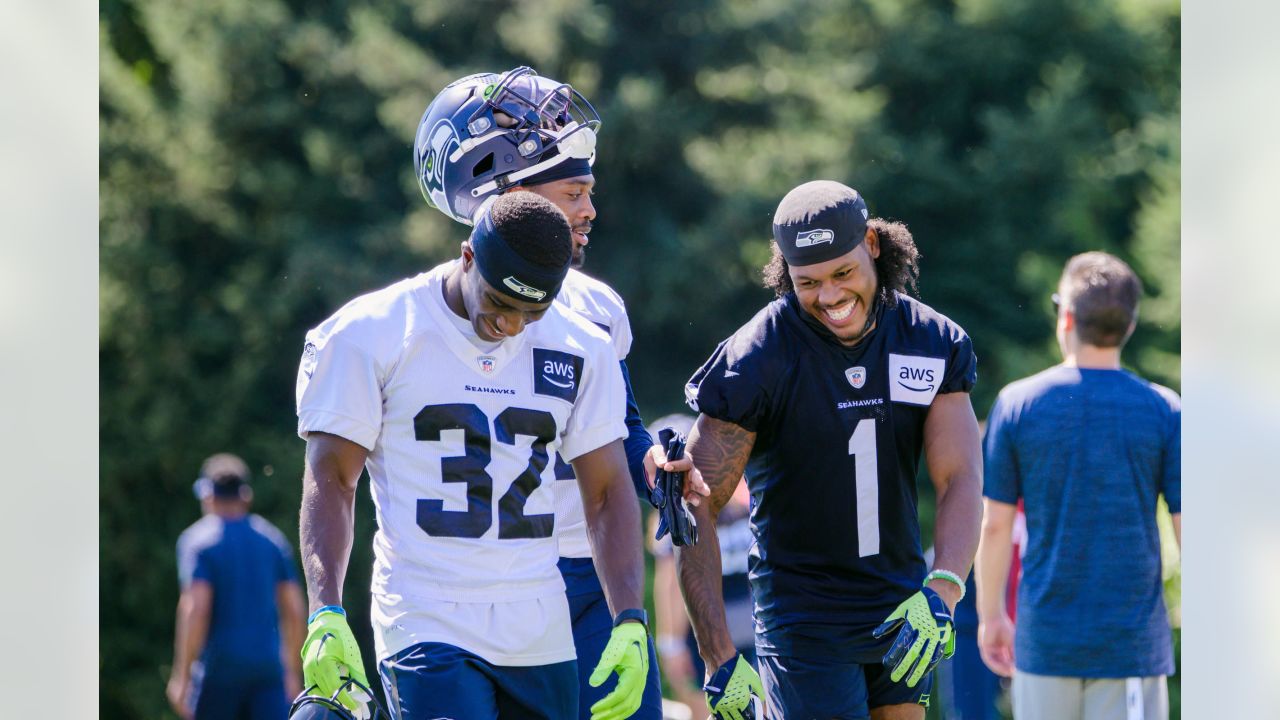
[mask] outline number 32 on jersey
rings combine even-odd
[[[494,481],[486,469],[492,458],[493,442],[516,446],[518,436],[531,437],[529,463],[498,501],[498,539],[530,539],[551,537],[554,527],[554,513],[525,515],[524,508],[529,496],[541,485],[541,475],[548,462],[547,444],[556,437],[557,427],[554,417],[548,412],[515,407],[504,409],[493,421],[490,433],[490,420],[478,406],[467,403],[427,405],[414,418],[415,440],[429,442],[462,439],[463,454],[441,458],[441,478],[444,483],[463,483],[466,487],[467,511],[444,510],[442,499],[418,499],[417,504],[417,523],[428,534],[437,537],[480,538],[494,524],[492,508]]]

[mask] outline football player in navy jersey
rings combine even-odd
[[[839,182],[817,181],[800,185],[784,197],[775,213],[773,258],[765,269],[765,281],[779,296],[719,346],[686,387],[689,403],[701,412],[687,448],[713,494],[695,512],[702,537],[696,545],[677,549],[680,582],[707,673],[707,702],[718,717],[739,718],[757,693],[764,695],[769,718],[924,718],[934,666],[953,651],[951,611],[962,596],[980,533],[982,472],[978,427],[968,394],[976,380],[976,360],[969,337],[957,324],[905,293],[916,285],[918,253],[906,225],[869,217],[864,198]],[[735,652],[725,620],[714,518],[745,472],[751,496],[751,526],[755,541],[749,561],[760,676]],[[938,496],[934,565],[926,568],[920,541],[915,480],[922,449]]]

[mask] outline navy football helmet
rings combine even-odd
[[[571,158],[593,162],[600,117],[588,101],[569,85],[539,76],[525,65],[500,74],[484,73],[467,76],[451,83],[432,100],[421,119],[414,144],[414,165],[421,191],[429,204],[453,219],[469,225],[498,193]]]

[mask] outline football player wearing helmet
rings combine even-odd
[[[623,299],[608,285],[581,272],[596,211],[591,199],[595,182],[592,170],[600,119],[589,102],[571,86],[536,74],[530,67],[518,67],[504,73],[471,75],[451,83],[430,103],[420,123],[415,144],[415,169],[425,199],[455,221],[471,224],[471,216],[504,192],[528,191],[549,199],[568,217],[573,233],[573,265],[556,299],[556,304],[578,313],[609,333],[626,385],[627,455],[637,493],[646,498],[658,465],[674,471],[692,471],[689,459],[668,462],[647,432],[631,389],[625,361],[632,340]],[[571,467],[557,459],[556,520],[561,569],[570,605],[575,646],[579,659],[580,709],[583,719],[613,684],[592,684],[588,659],[599,658],[610,638],[613,618],[593,562],[581,500]],[[651,637],[648,643],[649,673],[642,705],[633,718],[661,718],[661,697],[656,654]]]
[[[560,455],[575,468],[603,582],[617,611],[607,648],[593,668],[595,685],[616,674],[617,687],[591,709],[595,720],[625,718],[639,706],[647,672],[640,524],[623,443],[625,390],[613,347],[603,330],[554,302],[569,270],[573,247],[569,224],[554,204],[529,192],[501,196],[481,210],[458,259],[354,300],[308,333],[297,380],[298,433],[307,439],[300,532],[312,614],[302,656],[306,681],[362,718],[369,718],[365,692],[340,686],[349,679],[363,681],[363,662],[339,602],[351,545],[355,492],[362,470],[368,469],[376,512],[371,613],[378,666],[392,713],[403,718],[564,718],[578,715],[577,669],[564,584],[558,569],[553,458]]]
[[[771,716],[919,720],[925,716],[932,669],[954,651],[952,612],[962,595],[979,536],[982,467],[977,424],[968,394],[977,377],[971,339],[956,323],[905,293],[915,285],[917,252],[907,226],[870,217],[865,200],[854,189],[829,180],[802,184],[784,196],[775,213],[773,257],[763,273],[778,297],[721,344],[687,384],[687,397],[700,414],[687,446],[712,489],[711,499],[694,511],[705,542],[676,550],[681,587],[706,666],[721,669],[705,689],[717,717],[735,717],[761,687]],[[720,562],[713,519],[744,475],[752,496],[751,529],[755,542],[749,561],[760,677],[736,657],[720,592]],[[920,542],[915,476],[923,452],[937,496],[934,564],[927,569]]]

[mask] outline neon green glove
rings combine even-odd
[[[761,679],[755,669],[745,659],[741,654],[734,659],[724,663],[704,686],[708,706],[714,717],[724,720],[763,720],[764,716],[760,698],[764,695]]]
[[[899,628],[898,635],[881,662],[891,670],[890,679],[896,683],[910,671],[906,682],[909,687],[915,687],[923,676],[933,669],[942,659],[952,657],[955,649],[954,628],[951,615],[941,597],[930,588],[926,587],[902,602],[886,620],[872,634],[878,639]]]
[[[312,614],[308,623],[308,633],[301,652],[305,685],[328,697],[341,690],[336,699],[360,720],[367,720],[372,716],[368,705],[372,699],[363,688],[351,686],[343,687],[350,679],[368,687],[361,655],[342,608],[335,606],[326,606]]]
[[[615,670],[618,675],[617,685],[613,691],[591,706],[591,720],[622,720],[631,716],[641,705],[649,668],[648,639],[646,626],[639,622],[623,622],[615,627],[597,665],[589,679],[591,687],[599,687]]]

